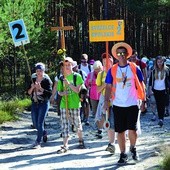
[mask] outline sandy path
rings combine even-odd
[[[152,122],[150,121],[152,114],[148,112],[145,116],[141,116],[141,120],[142,132],[138,140],[137,147],[138,152],[140,156],[140,161],[135,164],[129,154],[129,163],[125,166],[119,166],[116,164],[119,158],[119,151],[117,143],[116,146],[116,151],[115,155],[110,155],[105,149],[108,143],[106,132],[105,131],[103,139],[96,139],[95,134],[95,127],[93,123],[93,118],[90,119],[91,125],[89,126],[84,126],[84,137],[87,148],[82,150],[76,148],[78,144],[76,134],[71,133],[70,144],[70,148],[69,152],[64,154],[58,155],[56,152],[60,147],[62,143],[62,138],[60,138],[60,131],[59,118],[54,111],[50,111],[46,121],[48,133],[48,142],[42,144],[42,149],[29,149],[29,146],[34,142],[36,135],[36,131],[30,128],[31,123],[30,112],[24,112],[21,116],[20,120],[16,122],[5,123],[0,126],[0,169],[4,170],[9,169],[24,169],[24,170],[28,169],[43,170],[66,169],[77,170],[79,169],[84,170],[89,169],[98,170],[96,169],[105,170],[111,170],[115,169],[122,170],[152,170],[159,169],[159,165],[162,159],[163,153],[161,150],[168,144],[170,149],[170,117],[165,118],[165,125],[160,129],[156,122]],[[129,142],[127,139],[127,151],[129,147]]]

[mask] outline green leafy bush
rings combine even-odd
[[[163,160],[162,165],[162,170],[169,170],[170,168],[170,153],[166,154]],[[169,150],[170,150],[170,149],[169,148]]]
[[[8,112],[0,110],[0,124],[4,123],[2,122],[10,121],[15,119],[14,116],[13,116]]]
[[[4,101],[0,102],[0,124],[6,121],[9,121],[18,119],[18,113],[21,113],[22,112],[29,107],[30,107],[31,103],[31,100],[29,99],[22,99],[24,100],[18,99],[14,99],[9,101]]]

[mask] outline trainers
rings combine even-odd
[[[36,129],[34,125],[32,123],[31,127],[32,129]]]
[[[85,149],[85,147],[84,140],[79,140],[79,144],[78,148],[81,149]]]
[[[31,145],[32,150],[33,149],[37,149],[41,148],[40,142],[39,144],[36,140],[35,143]]]
[[[97,139],[102,139],[103,135],[102,134],[102,130],[98,130],[95,136],[99,138]]]
[[[169,115],[169,111],[167,109],[164,115],[164,117],[168,117]]]
[[[43,142],[46,143],[48,139],[47,136],[47,132],[45,130],[43,137]]]
[[[131,147],[133,148],[130,148],[130,150],[133,160],[138,161],[139,160],[139,156],[138,155],[135,147]]]
[[[154,115],[151,120],[152,121],[156,121],[156,116]]]
[[[107,152],[108,150],[111,154],[115,154],[115,145],[113,145],[109,143],[106,149]]]
[[[161,128],[163,125],[163,120],[161,118],[158,123],[158,124]]]
[[[88,119],[85,118],[84,121],[85,125],[89,126],[89,122]]]
[[[72,128],[72,132],[76,132],[74,125],[72,123],[71,130]]]
[[[123,153],[120,154],[120,160],[119,158],[118,164],[121,165],[126,164],[128,160],[128,158],[127,154]]]

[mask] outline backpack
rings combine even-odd
[[[81,86],[81,88],[79,94],[79,96],[82,92],[83,94],[86,93],[87,89],[84,84]],[[76,86],[77,76],[77,74],[73,73],[73,82],[74,86]],[[61,76],[60,79],[63,86],[63,82],[64,76]]]

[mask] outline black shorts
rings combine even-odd
[[[115,125],[115,130],[116,132],[121,133],[127,130],[137,130],[137,126],[138,114],[139,110],[137,104],[136,106],[124,107],[113,106],[114,119]]]

